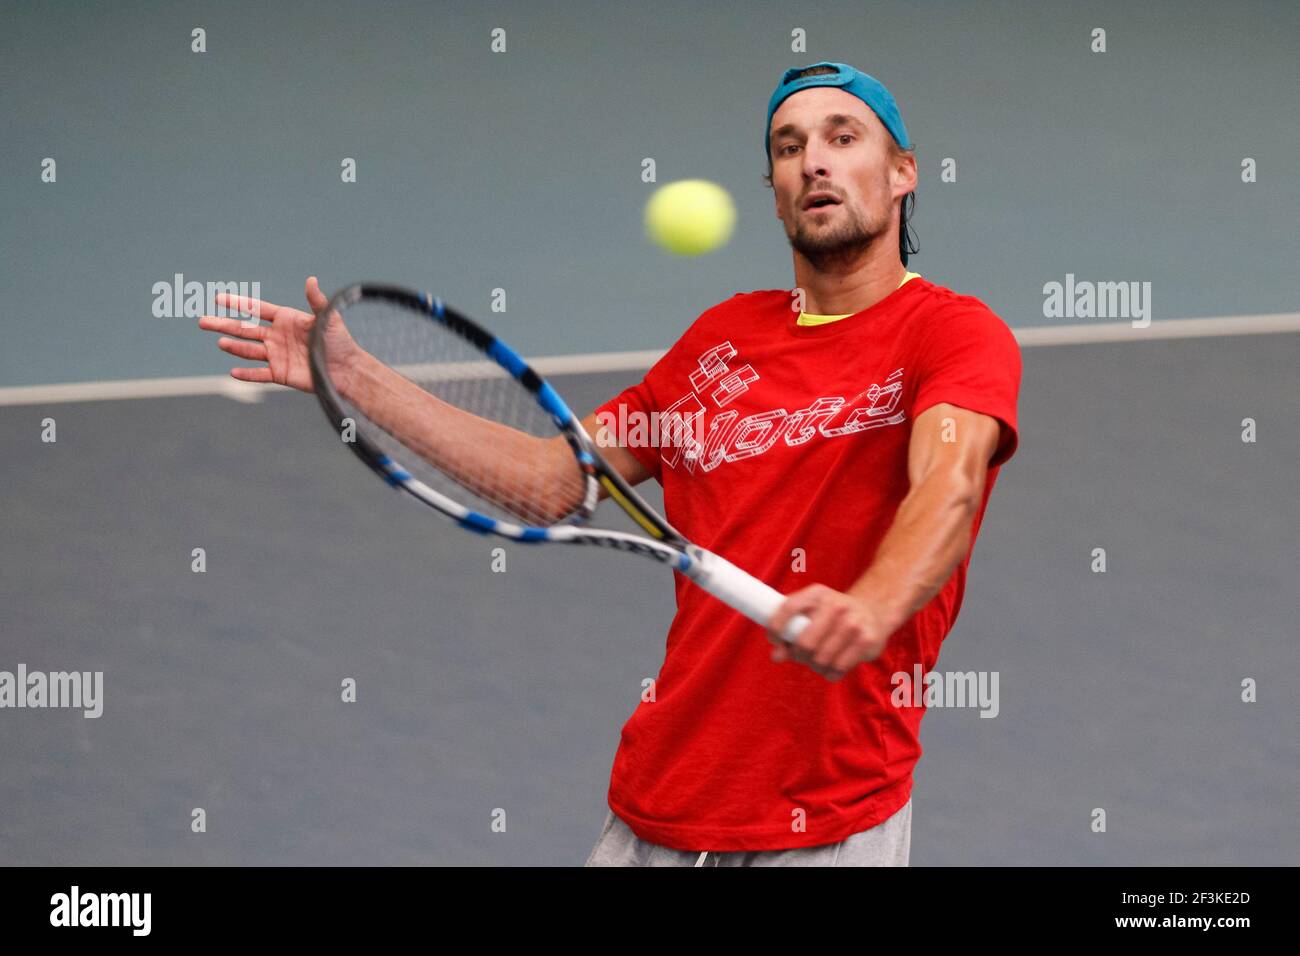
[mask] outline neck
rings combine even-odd
[[[880,244],[874,243],[855,260],[837,264],[831,269],[818,269],[799,252],[794,253],[795,286],[804,291],[804,311],[813,314],[852,314],[866,309],[885,298],[899,287],[907,271],[898,257],[897,249],[873,248]]]

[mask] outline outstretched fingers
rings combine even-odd
[[[257,383],[274,383],[274,379],[269,366],[259,366],[257,367],[235,367],[230,370],[231,377],[243,381]]]
[[[273,322],[281,312],[286,311],[283,307],[255,298],[223,292],[219,292],[215,297],[216,304],[239,313]]]
[[[223,338],[218,339],[218,347],[224,351],[239,358],[251,361],[268,361],[268,353],[266,345],[260,342],[251,342],[238,339]]]
[[[264,341],[270,332],[270,327],[248,323],[240,319],[227,317],[204,315],[199,318],[199,327],[204,330],[216,332],[258,342]]]

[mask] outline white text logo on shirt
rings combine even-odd
[[[818,437],[835,438],[905,421],[906,415],[901,406],[904,369],[900,367],[888,375],[883,384],[874,383],[852,397],[830,396],[816,398],[805,407],[792,412],[782,408],[751,414],[741,419],[737,410],[725,408],[761,378],[751,364],[731,367],[738,353],[729,341],[708,350],[697,359],[697,369],[689,374],[692,390],[664,410],[661,440],[663,463],[674,468],[680,464],[690,473],[711,471],[724,462],[733,462],[762,455],[782,440],[788,446],[801,445]],[[717,409],[704,431],[701,416],[713,409]]]

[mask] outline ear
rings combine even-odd
[[[894,191],[895,197],[901,197],[916,190],[918,177],[914,152],[899,152],[894,165]]]

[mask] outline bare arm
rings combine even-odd
[[[982,499],[989,461],[996,450],[1001,427],[996,419],[943,402],[926,410],[917,418],[909,448],[909,490],[879,548],[871,567],[850,587],[848,594],[863,598],[877,608],[884,628],[891,635],[938,593],[971,549],[974,518]]]
[[[478,495],[505,508],[527,521],[547,525],[561,521],[580,504],[585,484],[569,444],[563,436],[541,438],[469,413],[436,397],[366,353],[361,353],[347,378],[345,398],[418,455]],[[628,483],[634,485],[649,477],[649,473],[632,453],[619,445],[600,445],[602,427],[593,412],[581,424],[596,443],[601,454]],[[599,497],[607,496],[602,486]]]
[[[582,487],[580,472],[564,437],[540,438],[473,415],[442,401],[347,341],[331,352],[340,358],[330,374],[345,399],[415,452],[480,495],[532,522],[550,523],[561,520],[580,502]],[[233,317],[202,316],[199,327],[228,336],[218,340],[219,348],[237,357],[265,364],[231,369],[232,377],[245,381],[280,384],[307,392],[313,391],[306,353],[315,314],[249,298],[225,295],[219,298],[220,305],[269,320],[270,325],[246,324]],[[587,433],[597,440],[600,452],[629,484],[638,484],[650,475],[626,448],[600,445],[595,415],[582,420]],[[321,309],[328,303],[313,276],[307,280],[305,292],[312,309]]]
[[[371,356],[359,351],[354,357],[347,375],[339,384],[341,395],[364,415],[423,459],[475,494],[498,505],[530,524],[550,525],[565,519],[581,502],[585,486],[583,476],[565,439],[559,435],[543,438],[473,414],[444,401]]]
[[[596,444],[601,455],[620,476],[630,485],[634,486],[650,478],[651,474],[639,460],[626,448],[616,443],[597,419],[596,415],[592,413],[582,420],[583,428]],[[600,494],[602,499],[608,496],[602,487]]]
[[[843,593],[817,583],[789,596],[768,625],[774,661],[794,660],[805,663],[830,680],[837,680],[860,662],[873,660],[882,653],[890,636],[938,593],[971,548],[973,520],[983,496],[989,462],[996,450],[1000,429],[997,419],[942,402],[917,417],[910,442],[908,467],[910,486],[869,568]],[[783,645],[778,635],[797,612],[809,615],[812,621],[792,646]]]

